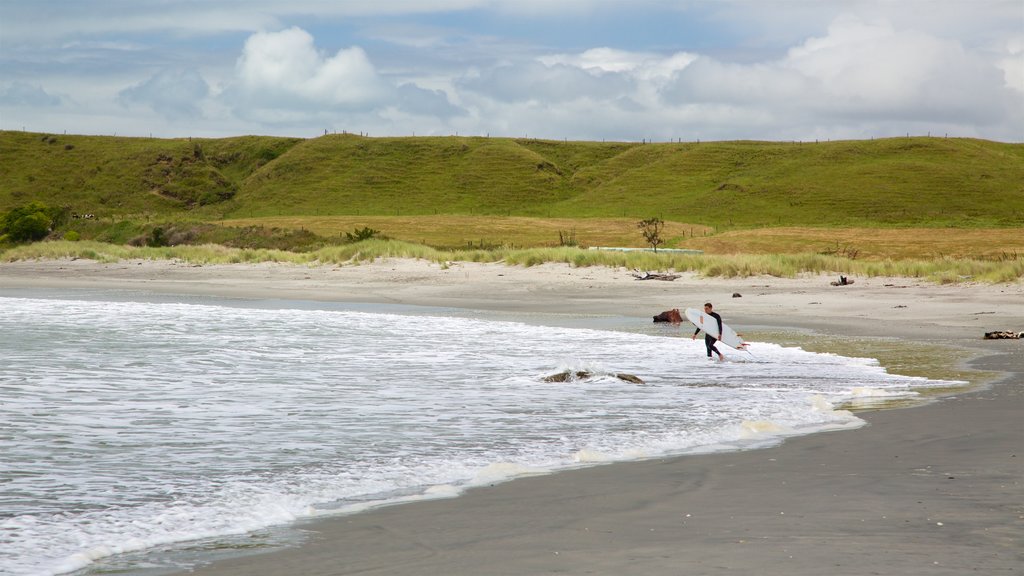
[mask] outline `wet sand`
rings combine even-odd
[[[711,301],[733,327],[786,327],[842,336],[878,336],[880,328],[901,339],[962,349],[977,355],[972,367],[1007,373],[1000,382],[913,408],[858,413],[869,424],[861,429],[791,438],[775,448],[615,464],[517,480],[470,491],[455,499],[416,502],[303,524],[309,538],[299,547],[218,561],[193,572],[205,575],[524,575],[528,574],[749,575],[941,575],[1024,574],[1024,341],[983,341],[986,330],[1024,330],[1024,284],[937,286],[908,279],[858,279],[854,286],[830,287],[826,277],[707,279],[686,275],[672,282],[634,280],[630,271],[547,265],[529,268],[457,263],[446,267],[415,261],[380,262],[358,267],[312,268],[275,265],[193,266],[180,263],[59,261],[0,263],[0,294],[51,288],[255,298],[428,305],[497,312],[520,318],[552,313],[570,316],[628,316],[645,323],[662,310]]]

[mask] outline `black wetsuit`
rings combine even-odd
[[[717,339],[711,336],[705,332],[705,342],[707,350],[707,355],[710,359],[712,356],[712,352],[721,355],[721,354],[715,346]],[[718,326],[718,333],[721,335],[723,331],[722,322],[720,315],[714,312],[710,312],[709,315],[717,320]],[[696,336],[702,329],[698,327],[694,334]]]

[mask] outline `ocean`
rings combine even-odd
[[[121,294],[67,293],[0,298],[0,574],[15,576],[101,572],[115,561],[120,574],[189,567],[180,555],[162,564],[155,551],[185,549],[197,541],[209,548],[232,548],[232,539],[328,514],[350,514],[374,506],[426,498],[453,497],[470,487],[604,463],[768,446],[788,436],[861,426],[862,420],[840,407],[860,398],[913,398],[919,389],[957,384],[889,374],[877,362],[754,342],[747,353],[726,351],[728,362],[708,361],[702,339],[691,340],[692,329],[641,324],[616,330],[561,326],[533,317],[526,323],[481,313],[301,302],[257,302],[211,299],[154,299]],[[546,383],[543,377],[566,370],[592,372],[592,379]],[[644,379],[643,385],[621,381],[615,373],[629,373]]]

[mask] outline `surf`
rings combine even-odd
[[[767,343],[750,344],[761,361],[707,364],[702,343],[672,335],[561,327],[446,315],[429,309],[403,314],[347,309],[344,305],[231,302],[197,299],[187,303],[69,298],[0,298],[0,345],[7,361],[0,366],[0,420],[7,424],[0,442],[2,501],[0,505],[0,568],[12,574],[54,574],[102,564],[113,555],[246,533],[325,514],[354,513],[367,507],[431,497],[453,497],[470,486],[601,463],[769,445],[789,435],[861,425],[859,418],[835,407],[852,397],[877,393],[913,395],[918,388],[947,384],[889,374],[873,360],[812,353]],[[595,374],[584,381],[544,382],[544,376],[566,370]],[[616,373],[638,374],[644,386],[618,380]]]

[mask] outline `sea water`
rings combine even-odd
[[[226,538],[325,514],[353,513],[369,506],[425,497],[452,496],[467,487],[597,463],[757,447],[790,435],[860,425],[860,419],[836,407],[858,396],[906,396],[918,388],[951,384],[889,374],[874,360],[813,353],[759,342],[723,363],[707,360],[702,339],[692,342],[690,330],[668,328],[652,334],[520,323],[464,315],[379,313],[327,306],[264,306],[212,300],[202,303],[91,299],[0,297],[0,575],[50,575],[82,569],[102,558],[197,539]],[[593,378],[557,383],[543,378],[565,370],[592,372]],[[632,373],[646,381],[642,386],[615,378],[616,373]]]

